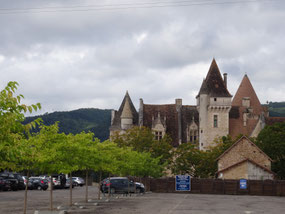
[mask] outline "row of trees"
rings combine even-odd
[[[93,133],[68,134],[60,133],[59,132],[57,123],[49,126],[43,125],[41,118],[24,125],[22,123],[24,119],[24,113],[36,111],[41,108],[40,104],[28,106],[20,103],[24,97],[21,95],[16,96],[15,94],[18,84],[15,82],[9,82],[5,89],[1,91],[0,96],[0,170],[6,170],[19,171],[26,170],[28,174],[32,171],[34,173],[46,173],[50,175],[57,173],[71,174],[72,172],[80,170],[103,172],[123,176],[131,175],[132,176],[152,176],[154,177],[161,176],[164,168],[161,164],[161,157],[152,157],[149,152],[139,151],[135,151],[127,146],[123,148],[112,142],[108,141],[100,142],[100,140],[94,137]],[[27,190],[26,188],[24,212],[26,214]],[[51,187],[50,208],[53,209],[52,198],[52,189]],[[39,132],[31,132],[31,128],[39,127]],[[70,206],[72,203],[72,191],[70,196]]]

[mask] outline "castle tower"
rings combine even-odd
[[[227,84],[227,74],[224,74],[224,80],[222,77],[219,69],[214,58],[209,69],[206,79],[204,79],[201,87],[199,93],[196,98],[197,102],[197,109],[199,113],[199,150],[205,150],[211,145],[215,138],[228,135],[229,133],[229,112],[231,108],[231,99],[232,95],[228,92],[226,82]]]
[[[126,99],[123,109],[121,116],[121,129],[126,130],[132,127],[133,123],[133,116],[131,111],[130,102],[129,104],[129,99]]]
[[[260,131],[261,131],[265,124],[265,112],[260,102],[250,81],[247,75],[244,75],[239,87],[233,99],[232,104],[232,109],[230,113],[230,135],[233,137],[237,137],[240,133],[249,137],[256,137]]]
[[[138,125],[138,116],[139,116],[135,108],[129,95],[128,91],[127,91],[122,102],[120,107],[118,111],[112,110],[111,119],[110,136],[112,136],[114,132],[124,133],[126,130],[136,125]]]

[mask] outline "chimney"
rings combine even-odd
[[[179,108],[179,110],[182,106],[182,99],[175,99],[176,108]]]
[[[226,89],[227,87],[227,73],[222,74],[224,75],[224,82]]]

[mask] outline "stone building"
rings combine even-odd
[[[274,179],[274,174],[271,170],[271,165],[272,159],[268,156],[261,150],[247,137],[244,136],[236,142],[218,158],[218,173],[217,171],[218,178],[225,179],[240,179],[245,178],[243,179],[257,180]]]
[[[261,129],[268,123],[273,123],[278,119],[270,119],[266,108],[261,105],[247,75],[245,75],[233,99],[227,88],[227,75],[225,72],[222,76],[215,59],[213,59],[206,77],[203,81],[196,99],[196,105],[183,105],[182,99],[176,99],[173,104],[164,104],[160,105],[146,104],[140,98],[140,106],[137,112],[128,93],[127,92],[118,111],[113,110],[110,131],[110,137],[115,132],[123,133],[124,131],[133,126],[146,126],[153,130],[156,139],[161,139],[167,133],[172,139],[172,145],[176,148],[179,144],[189,142],[197,145],[202,150],[206,150],[213,142],[215,138],[228,135],[235,137],[241,134],[248,136],[257,136]]]

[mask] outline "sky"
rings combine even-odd
[[[41,103],[42,109],[34,114],[41,114],[57,111],[67,111],[84,108],[118,109],[127,90],[134,104],[138,109],[140,97],[147,104],[173,104],[176,98],[181,98],[184,105],[196,105],[195,98],[208,71],[214,57],[222,73],[228,73],[228,88],[231,94],[235,94],[244,75],[247,74],[262,104],[268,101],[276,102],[285,101],[285,1],[281,0],[142,0],[15,0],[11,1],[0,0],[0,90],[4,88],[10,80],[20,83],[16,93],[24,95],[23,103],[30,104]]]

